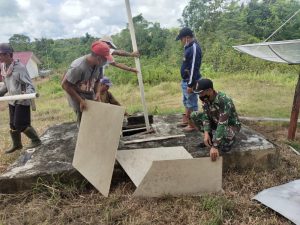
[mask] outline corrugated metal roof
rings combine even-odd
[[[26,66],[28,62],[31,58],[38,64],[40,64],[41,63],[39,59],[35,56],[33,52],[28,51],[26,52],[15,52],[13,53],[13,57],[15,60],[19,60],[22,64]]]

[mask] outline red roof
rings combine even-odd
[[[16,61],[18,59],[22,64],[26,66],[28,62],[32,57],[33,59],[38,65],[40,62],[37,57],[32,53],[34,52],[15,52],[13,53],[13,57]]]

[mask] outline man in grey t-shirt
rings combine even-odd
[[[63,79],[62,84],[63,89],[67,92],[68,96],[69,105],[73,108],[77,116],[77,122],[79,126],[81,119],[82,111],[86,109],[86,104],[85,99],[94,100],[99,100],[100,96],[99,81],[103,76],[102,71],[102,67],[107,63],[113,62],[113,58],[110,54],[110,50],[108,45],[105,42],[95,41],[91,46],[91,53],[87,55],[81,57],[73,61],[70,66]]]
[[[9,44],[3,43],[0,46],[0,66],[1,74],[4,82],[0,89],[0,96],[4,96],[7,92],[10,95],[16,95],[34,93],[35,89],[33,85],[30,77],[25,66],[18,61],[14,61],[13,56],[13,48]],[[11,148],[5,151],[5,153],[11,153],[22,148],[21,135],[22,131],[27,137],[31,139],[31,143],[27,148],[33,148],[41,144],[41,141],[35,130],[31,125],[31,115],[30,108],[31,100],[16,100],[14,101],[9,101],[9,107],[10,129],[11,127],[10,133],[12,140],[13,144]]]

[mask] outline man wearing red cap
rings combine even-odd
[[[103,75],[102,72],[102,67],[107,63],[113,62],[113,58],[110,54],[110,50],[109,46],[105,43],[100,41],[95,41],[91,46],[91,53],[87,55],[81,57],[73,61],[70,66],[63,79],[62,84],[63,89],[67,92],[69,105],[73,108],[77,116],[77,122],[79,127],[81,119],[82,111],[86,109],[87,105],[86,104],[85,99],[94,100],[99,100],[100,96],[100,87],[98,84]]]

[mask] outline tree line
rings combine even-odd
[[[184,9],[179,20],[181,27],[186,26],[190,27],[195,31],[195,35],[203,50],[203,63],[202,72],[205,73],[246,71],[259,73],[268,70],[277,70],[281,72],[291,71],[295,68],[284,65],[266,62],[235,51],[231,46],[235,45],[262,42],[284,22],[300,8],[300,0],[251,0],[247,2],[224,0],[191,0]],[[170,29],[162,28],[158,22],[152,22],[148,21],[140,14],[133,18],[139,50],[142,55],[141,59],[149,70],[154,68],[157,73],[155,79],[163,79],[165,74],[177,73],[173,68],[178,68],[179,64],[182,59],[182,46],[174,40],[180,28],[172,28]],[[83,37],[77,38],[52,40],[54,39],[43,38],[31,40],[28,36],[20,34],[14,34],[9,40],[16,51],[33,51],[39,58],[42,62],[41,68],[53,68],[55,69],[66,68],[70,62],[80,56],[89,52],[90,44],[100,37],[94,37],[87,33]],[[271,41],[300,39],[300,15],[297,15],[275,35],[271,39]],[[112,36],[116,45],[121,49],[132,51],[130,35],[128,25],[122,31]],[[132,59],[118,59],[119,62],[132,63]],[[150,72],[149,73],[149,81],[152,80]]]

